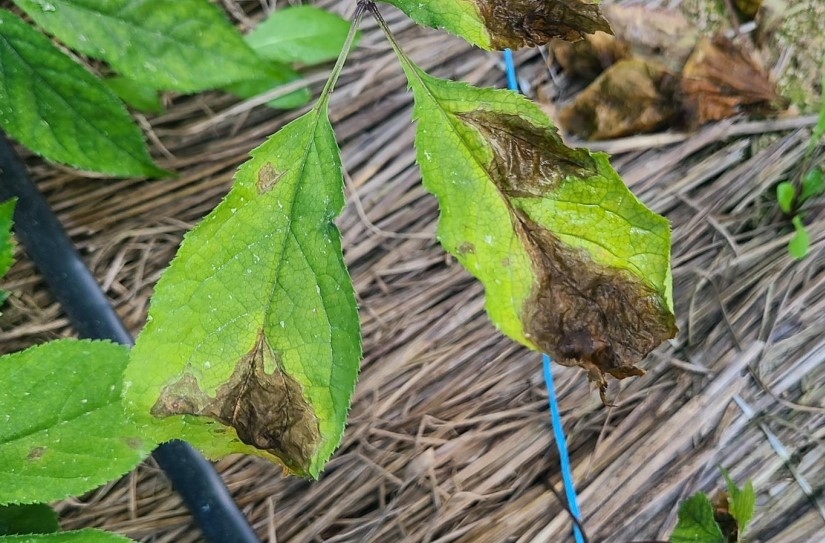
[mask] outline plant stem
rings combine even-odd
[[[318,109],[326,109],[330,96],[339,77],[351,48],[353,44],[366,8],[366,2],[359,0],[356,10],[353,16],[350,29],[340,54],[320,95],[318,102],[315,107]]]
[[[363,5],[365,9],[371,13],[381,29],[390,43],[392,48],[401,62],[408,65],[412,64],[395,39],[394,35],[375,4],[373,0],[359,0],[359,6]]]

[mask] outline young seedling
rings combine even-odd
[[[813,158],[825,132],[825,55],[823,55],[822,65],[823,69],[822,84],[823,92],[818,119],[810,137],[807,151],[798,170],[801,180],[797,183],[786,181],[779,183],[776,188],[776,197],[779,208],[785,215],[792,216],[791,220],[795,233],[788,246],[789,255],[797,259],[802,259],[806,257],[810,248],[810,236],[804,224],[804,213],[800,211],[805,204],[812,199],[825,193],[825,178],[822,161],[818,164],[813,163]]]

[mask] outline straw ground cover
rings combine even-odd
[[[559,479],[550,436],[538,358],[512,345],[487,324],[480,287],[433,242],[437,213],[434,200],[421,189],[412,149],[411,103],[402,74],[373,23],[366,24],[363,44],[344,73],[330,108],[348,174],[350,204],[339,223],[358,294],[365,336],[365,359],[345,443],[319,484],[283,478],[276,468],[250,458],[232,458],[219,464],[239,502],[264,537],[280,541],[562,541],[570,526],[557,497]],[[616,408],[604,408],[576,370],[560,369],[558,382],[588,534],[593,542],[665,537],[674,522],[677,500],[697,490],[723,487],[717,464],[727,465],[736,481],[752,478],[760,496],[752,533],[753,541],[808,541],[825,526],[814,491],[822,486],[823,390],[821,303],[822,212],[816,206],[809,214],[812,256],[798,264],[785,251],[791,231],[770,200],[771,189],[805,152],[810,117],[762,123],[739,120],[709,126],[697,133],[604,144],[635,193],[674,223],[675,299],[681,335],[646,361],[647,376],[610,390]],[[162,166],[182,172],[180,179],[162,182],[89,182],[30,160],[31,168],[133,330],[143,325],[148,294],[188,227],[217,203],[249,149],[299,113],[279,115],[216,95],[176,98],[166,115],[145,120]],[[138,538],[172,541],[198,541],[181,504],[155,468],[149,463],[132,476],[60,508],[67,528],[95,525]],[[385,12],[415,62],[438,75],[495,87],[501,84],[498,56],[483,54],[443,35],[418,29],[394,11]],[[24,258],[3,287],[16,292],[4,310],[10,326],[1,332],[4,352],[69,332]],[[538,86],[547,73],[535,52],[520,56],[523,76]],[[769,131],[776,136],[770,147],[753,150],[753,139]],[[786,446],[787,461],[766,436],[768,431]],[[318,92],[325,73],[310,74]],[[336,2],[332,6],[344,12],[352,6]]]

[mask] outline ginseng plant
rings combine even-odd
[[[424,185],[440,202],[438,240],[485,287],[487,315],[500,331],[530,349],[547,352],[560,364],[582,367],[604,397],[608,375],[619,379],[642,374],[638,361],[676,332],[672,303],[669,222],[644,206],[627,188],[605,154],[567,147],[546,115],[528,99],[512,91],[480,88],[430,76],[405,55],[372,1],[359,1],[349,37],[316,104],[251,152],[251,158],[239,168],[229,194],[184,239],[178,253],[156,286],[146,325],[132,350],[106,342],[60,340],[4,357],[0,367],[7,389],[0,399],[7,421],[0,431],[1,503],[45,502],[84,492],[133,468],[160,442],[185,438],[212,459],[239,452],[266,457],[295,474],[316,478],[341,441],[361,359],[361,337],[354,288],[343,259],[340,235],[334,221],[345,205],[342,167],[328,112],[330,97],[364,13],[373,14],[386,35],[405,72],[415,101],[416,147]],[[486,50],[542,45],[552,38],[579,39],[584,33],[611,30],[595,5],[574,0],[388,0],[420,24],[443,28]]]

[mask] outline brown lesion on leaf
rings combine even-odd
[[[266,162],[261,168],[258,173],[257,188],[259,193],[262,194],[269,192],[278,182],[285,173],[277,171],[272,163]]]
[[[236,363],[235,370],[226,383],[220,386],[213,399],[201,390],[194,375],[187,371],[178,381],[166,386],[151,412],[158,417],[189,414],[207,416],[235,429],[238,436],[244,443],[266,451],[277,457],[290,469],[299,473],[307,473],[321,441],[319,422],[312,407],[304,396],[301,384],[284,371],[279,355],[270,346],[262,330],[253,348]],[[265,372],[267,367],[275,367],[272,373]]]
[[[598,167],[588,150],[567,148],[553,128],[537,126],[517,116],[475,111],[456,115],[459,119],[478,130],[492,151],[492,160],[485,166],[491,180],[499,190],[509,210],[514,230],[530,257],[536,280],[520,314],[526,337],[560,364],[582,367],[599,387],[601,397],[604,402],[608,375],[620,379],[645,373],[636,364],[663,341],[676,334],[675,318],[660,294],[642,279],[627,271],[598,264],[584,250],[571,247],[519,209],[512,199],[545,196],[571,178],[585,179],[598,175]]]
[[[42,446],[35,446],[30,449],[26,457],[27,461],[36,461],[42,458],[45,453],[46,448]]]
[[[463,256],[469,254],[475,254],[476,250],[474,244],[465,241],[458,246],[457,251],[460,256]]]
[[[601,14],[598,5],[577,0],[475,0],[477,7],[491,38],[491,46],[497,49],[529,47],[547,44],[552,38],[561,38],[571,42],[580,39],[586,34],[598,31],[612,33],[609,24]]]
[[[625,271],[597,264],[582,250],[569,247],[550,232],[523,215],[518,216],[519,229],[538,276],[538,282],[523,307],[522,316],[527,337],[560,364],[581,367],[587,371],[590,379],[598,385],[603,403],[607,386],[606,375],[619,379],[641,375],[645,372],[635,365],[663,341],[674,336],[677,331],[674,316],[654,289],[638,278]]]
[[[494,157],[490,173],[493,181],[506,197],[540,197],[555,190],[568,177],[586,178],[597,174],[597,166],[589,151],[567,147],[554,129],[536,126],[518,116],[478,110],[456,114],[458,118],[477,129],[491,147]]]

